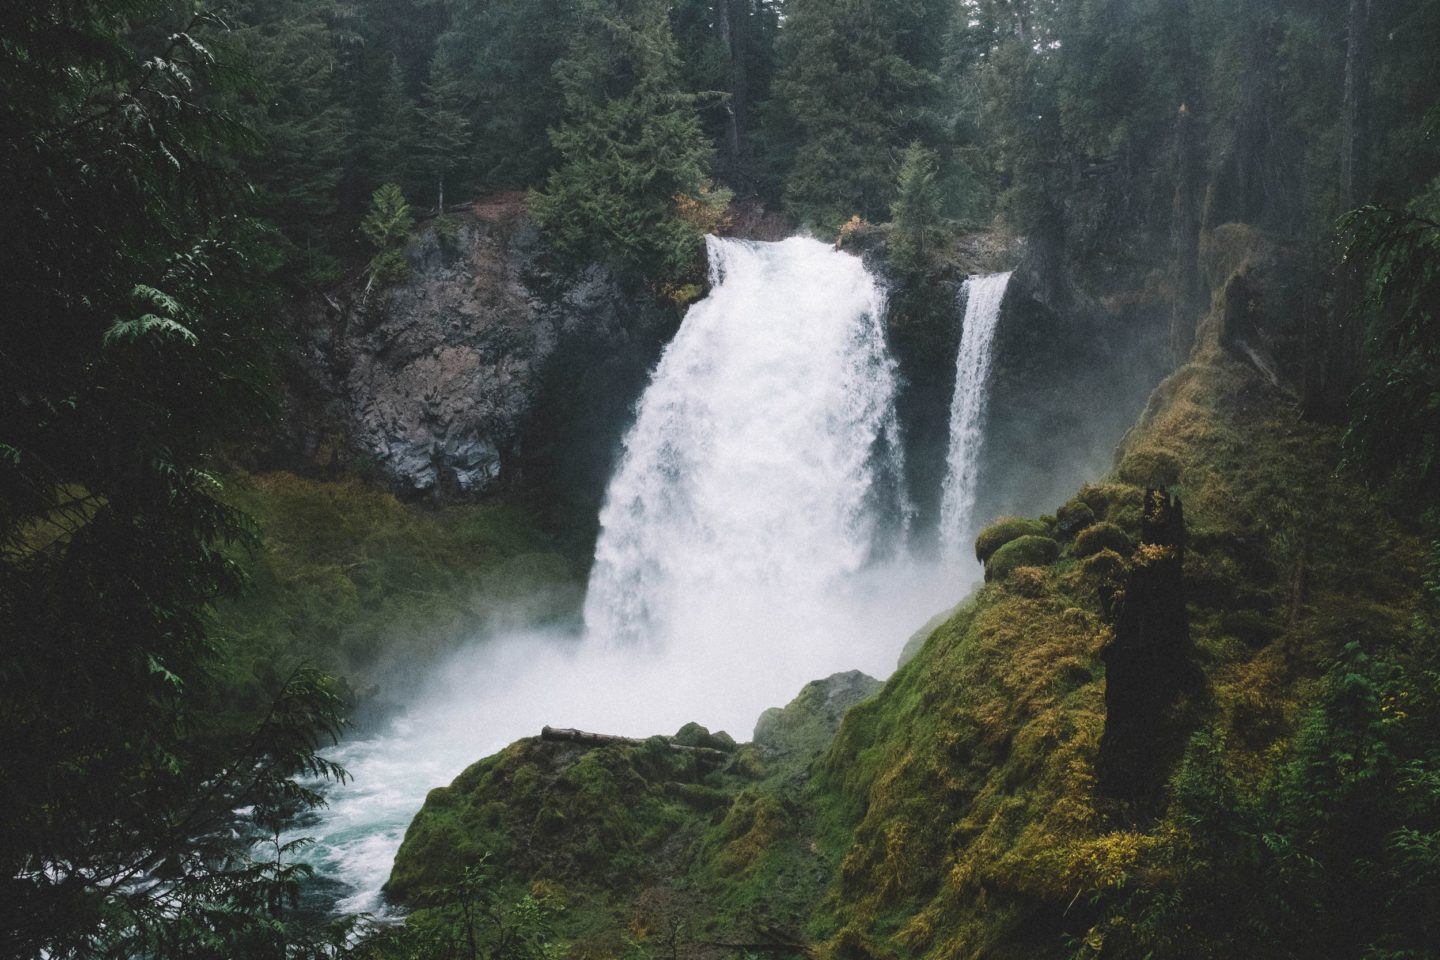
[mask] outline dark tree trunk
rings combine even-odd
[[[747,42],[746,33],[748,18],[745,11],[735,10],[736,0],[715,0],[715,16],[720,39],[726,50],[729,68],[729,97],[725,107],[727,115],[725,145],[726,159],[733,176],[738,180],[743,179],[742,149],[746,132],[747,101],[748,97],[746,63]]]
[[[1113,638],[1100,655],[1106,666],[1106,722],[1100,746],[1099,775],[1101,791],[1112,798],[1145,803],[1157,797],[1171,753],[1167,730],[1170,712],[1180,695],[1196,683],[1183,580],[1185,545],[1183,508],[1179,499],[1159,490],[1146,491],[1139,544],[1122,590],[1102,591],[1101,602],[1113,625]]]

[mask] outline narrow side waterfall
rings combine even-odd
[[[943,485],[941,509],[941,542],[944,553],[951,558],[962,555],[975,531],[973,514],[977,492],[979,459],[982,448],[989,395],[989,378],[992,361],[992,347],[1002,304],[1011,274],[1007,273],[969,277],[963,287],[966,303],[961,342],[956,361],[956,378],[951,408],[947,474]]]
[[[936,612],[955,602],[956,583],[939,565],[913,561],[903,547],[907,518],[894,399],[897,384],[881,326],[883,295],[859,259],[808,238],[766,243],[709,239],[713,286],[708,297],[691,308],[655,371],[610,482],[585,605],[583,635],[493,629],[436,668],[422,694],[379,735],[345,742],[334,754],[354,778],[328,790],[329,806],[309,833],[318,841],[305,856],[336,886],[341,909],[385,911],[381,890],[405,830],[430,788],[448,783],[468,765],[549,724],[634,736],[670,733],[692,720],[747,740],[761,711],[786,704],[808,681],[852,668],[886,678],[907,638]]]
[[[876,557],[884,520],[905,515],[904,504],[883,501],[901,488],[894,366],[886,351],[881,319],[885,302],[875,282],[857,258],[809,238],[760,243],[714,238],[707,240],[714,288],[708,298],[691,309],[653,376],[608,492],[585,609],[587,635],[609,643],[721,643],[733,646],[767,633],[784,642],[774,625],[792,611],[811,623],[831,605],[826,591]]]

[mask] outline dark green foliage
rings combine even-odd
[[[1403,210],[1369,207],[1355,212],[1345,221],[1352,238],[1348,255],[1365,271],[1368,293],[1361,310],[1367,332],[1364,373],[1354,400],[1355,411],[1349,438],[1354,449],[1377,471],[1401,473],[1416,487],[1432,496],[1440,491],[1440,310],[1436,302],[1440,281],[1440,180]]]
[[[606,263],[628,279],[641,278],[663,287],[695,273],[703,239],[697,224],[682,217],[682,203],[724,205],[724,198],[707,196],[706,168],[711,152],[701,135],[693,98],[676,89],[677,56],[663,0],[586,0],[578,6],[579,25],[556,69],[564,102],[564,118],[551,134],[559,162],[543,189],[533,195],[533,214],[553,249],[572,266]]]
[[[359,227],[376,252],[368,263],[372,282],[383,286],[402,280],[409,270],[404,251],[414,222],[411,211],[398,184],[389,183],[378,188],[373,195],[370,209]]]
[[[319,798],[292,778],[338,775],[314,750],[339,727],[340,696],[325,678],[300,672],[277,684],[269,710],[232,727],[214,717],[216,652],[208,605],[237,586],[239,572],[225,547],[248,540],[250,527],[222,498],[212,453],[217,441],[237,437],[263,407],[264,359],[257,322],[269,306],[253,226],[246,221],[228,169],[242,130],[205,100],[225,79],[197,34],[208,22],[196,7],[136,1],[6,5],[0,13],[0,162],[7,171],[0,193],[7,220],[0,242],[7,269],[0,288],[8,315],[0,355],[0,608],[5,644],[0,672],[0,809],[0,954],[50,957],[228,955],[280,950],[288,938],[284,914],[304,870],[293,865],[294,845],[251,848]]]
[[[905,149],[898,179],[898,194],[891,208],[892,229],[888,243],[892,266],[904,276],[924,275],[934,270],[946,240],[941,218],[942,203],[936,158],[933,152],[916,141]]]
[[[1256,789],[1226,768],[1226,744],[1213,733],[1197,734],[1174,782],[1175,814],[1185,833],[1170,868],[1174,883],[1157,890],[1138,890],[1124,905],[1125,920],[1114,919],[1115,934],[1098,956],[1122,956],[1148,952],[1199,957],[1433,956],[1440,930],[1435,909],[1440,893],[1440,761],[1434,738],[1436,695],[1433,649],[1411,668],[1376,660],[1350,643],[1327,674],[1319,703],[1305,716],[1291,753],[1270,781]]]
[[[425,89],[425,106],[421,109],[418,148],[425,175],[435,184],[436,210],[443,215],[447,182],[453,198],[471,173],[470,166],[472,140],[471,123],[466,114],[466,97],[463,82],[453,61],[442,48],[432,59]]]
[[[949,5],[937,0],[789,0],[779,41],[781,66],[775,86],[783,122],[792,126],[784,194],[786,205],[798,220],[832,231],[854,214],[876,222],[884,217],[894,196],[898,156],[905,144],[930,132],[930,109],[938,91],[938,72]]]

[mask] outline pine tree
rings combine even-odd
[[[417,179],[414,175],[417,164],[416,135],[419,117],[416,105],[407,92],[403,68],[398,58],[392,56],[386,78],[369,124],[367,139],[368,162],[371,182],[380,183],[390,182],[410,185]]]
[[[214,455],[218,443],[249,437],[265,395],[262,322],[275,308],[257,261],[263,254],[234,174],[240,130],[216,105],[234,105],[212,49],[200,41],[207,23],[201,5],[153,0],[0,4],[0,90],[0,205],[7,222],[0,234],[0,297],[9,311],[0,341],[0,627],[0,771],[0,955],[58,958],[285,955],[289,928],[272,909],[294,893],[306,869],[285,859],[258,861],[251,843],[285,805],[304,811],[320,798],[294,779],[338,773],[315,754],[319,739],[335,731],[339,700],[332,685],[306,674],[284,682],[268,716],[233,728],[216,717],[221,641],[212,631],[209,606],[241,583],[234,549],[251,541],[247,521],[226,503]]]
[[[854,214],[871,220],[883,217],[893,196],[895,155],[912,139],[935,140],[934,104],[949,8],[943,0],[903,3],[898,0],[790,0],[780,37],[782,65],[775,85],[786,119],[796,127],[796,141],[785,185],[785,203],[798,219],[830,229]]]
[[[928,271],[937,258],[945,235],[942,225],[938,169],[935,153],[916,141],[906,149],[898,178],[898,196],[892,207],[893,228],[890,241],[891,258],[897,269],[907,273],[922,273]]]
[[[421,129],[418,148],[420,159],[430,180],[435,186],[437,212],[443,213],[447,184],[453,191],[468,170],[472,140],[471,124],[466,115],[464,83],[450,57],[441,49],[432,59],[429,78],[426,85],[426,102],[420,113]]]
[[[377,283],[383,286],[403,278],[409,269],[403,250],[414,224],[411,209],[400,187],[393,183],[386,183],[375,191],[370,208],[360,226],[361,231],[376,250],[369,264],[370,279],[367,291]]]
[[[709,210],[727,198],[707,193],[706,168],[712,155],[696,117],[695,98],[679,90],[677,57],[665,0],[584,0],[580,5],[581,24],[564,59],[555,67],[564,92],[565,120],[551,135],[560,161],[543,190],[534,195],[533,212],[554,250],[570,263],[606,262],[624,277],[668,285],[696,269],[702,241],[700,228],[680,213],[683,205]]]

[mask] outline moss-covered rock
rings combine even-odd
[[[1022,596],[1037,598],[1044,594],[1047,582],[1047,573],[1044,568],[1032,566],[1020,566],[1010,571],[1004,581],[1005,588]]]
[[[1095,520],[1109,521],[1126,530],[1138,530],[1144,490],[1130,484],[1103,482],[1083,485],[1076,498],[1091,508]]]
[[[768,761],[782,762],[813,758],[830,743],[846,711],[875,693],[881,686],[880,682],[859,671],[849,671],[809,683],[792,702],[783,708],[770,708],[761,715],[755,727],[753,742]]]
[[[1120,553],[1110,549],[1102,549],[1083,559],[1081,569],[1084,575],[1097,584],[1118,582],[1127,567],[1126,561]]]
[[[1004,579],[1018,567],[1044,567],[1056,562],[1059,555],[1059,543],[1050,537],[1035,535],[1026,535],[1010,541],[993,553],[985,567],[985,577],[987,581]]]
[[[1121,461],[1117,469],[1117,476],[1124,482],[1138,487],[1153,488],[1172,487],[1180,481],[1183,467],[1181,461],[1174,453],[1156,446],[1141,446],[1127,453]]]
[[[1102,521],[1086,528],[1077,535],[1072,549],[1076,557],[1087,558],[1106,549],[1121,555],[1128,555],[1134,547],[1129,536],[1116,524]]]
[[[1075,497],[1060,507],[1056,515],[1056,532],[1063,537],[1070,537],[1094,523],[1097,519],[1094,509],[1082,499]]]
[[[1046,536],[1050,531],[1042,521],[1019,517],[1001,517],[986,527],[977,537],[975,544],[976,557],[982,563],[988,563],[990,559],[1001,547],[1023,536]]]

